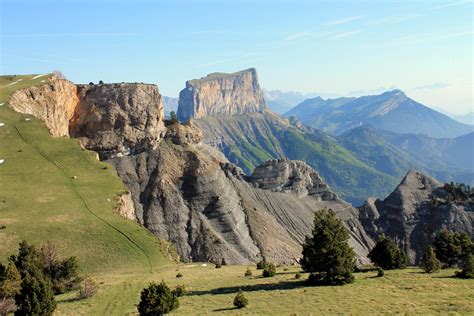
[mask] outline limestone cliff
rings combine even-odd
[[[177,117],[183,122],[187,122],[190,118],[200,118],[208,116],[230,115],[261,111],[266,108],[264,97],[259,85],[256,70],[252,68],[246,70],[230,74],[222,73],[214,73],[200,79],[191,80],[186,82],[186,87],[180,93]]]
[[[367,232],[374,238],[383,233],[398,242],[406,251],[412,263],[417,263],[429,243],[431,243],[438,232],[443,229],[468,233],[474,239],[474,196],[467,196],[464,202],[448,200],[448,193],[437,180],[412,170],[405,177],[396,189],[384,200],[369,199],[366,204],[359,208],[359,217]]]
[[[157,141],[163,136],[165,130],[163,121],[164,117],[162,98],[156,85],[146,84],[135,84],[124,83],[120,84],[78,85],[79,106],[75,109],[74,114],[70,121],[70,136],[79,138],[86,148],[97,151],[102,159],[118,155],[125,155],[139,152],[156,145]]]
[[[75,109],[79,103],[79,99],[77,95],[77,89],[75,85],[69,81],[52,76],[48,80],[44,85],[34,86],[24,89],[20,89],[13,93],[9,102],[10,106],[16,111],[21,113],[30,114],[42,120],[50,132],[54,137],[69,136],[69,121],[72,117]]]

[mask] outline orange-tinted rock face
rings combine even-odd
[[[266,108],[264,98],[258,82],[257,74],[255,69],[250,69],[231,74],[217,73],[211,74],[206,77],[200,79],[192,80],[186,82],[186,88],[181,91],[177,116],[183,122],[193,118],[200,118],[208,116],[231,115],[262,111]]]
[[[46,84],[39,86],[34,86],[24,89],[17,90],[12,96],[9,103],[14,110],[21,113],[30,114],[42,120],[51,133],[54,137],[69,136],[69,121],[72,117],[79,102],[76,85],[67,80],[52,77]]]
[[[159,139],[161,139],[165,132],[163,103],[157,85],[123,83],[119,84],[78,85],[78,94],[80,101],[71,120],[69,129],[71,137],[80,138],[82,144],[87,148],[98,152],[102,160],[115,156],[141,152],[146,149],[154,147]]]

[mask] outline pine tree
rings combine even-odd
[[[397,246],[395,242],[388,238],[382,235],[378,240],[376,244],[373,249],[369,252],[368,256],[371,261],[378,266],[386,270],[393,269],[397,269],[406,267],[408,260],[406,253]]]
[[[15,315],[52,315],[56,307],[56,304],[52,288],[51,281],[46,277],[41,269],[35,265],[29,265],[22,273],[21,290],[15,297],[15,302],[17,306],[17,310],[15,311]]]
[[[437,258],[442,262],[443,268],[446,268],[456,266],[462,259],[465,255],[474,252],[474,244],[470,238],[466,233],[461,233],[453,232],[446,230],[442,230],[436,237],[433,243],[433,245]]]
[[[424,271],[428,273],[432,273],[438,271],[440,268],[441,264],[440,260],[437,259],[436,255],[432,246],[428,246],[420,261],[420,266]]]
[[[235,296],[234,301],[233,303],[235,307],[239,309],[242,308],[246,307],[248,304],[248,300],[245,296],[243,291],[240,289],[237,295]]]
[[[300,262],[303,270],[310,273],[309,282],[315,284],[344,284],[353,282],[354,278],[352,274],[355,266],[355,253],[348,244],[349,234],[347,230],[331,209],[324,209],[315,213],[314,222],[314,227],[312,231],[312,235],[306,237],[303,247],[303,256]]]
[[[163,281],[159,284],[151,283],[149,287],[142,290],[141,295],[141,300],[138,306],[138,311],[140,315],[147,315],[152,316],[165,314],[179,307],[179,302],[177,297],[173,293],[167,285]]]

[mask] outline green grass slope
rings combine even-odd
[[[261,278],[262,271],[250,266],[253,276],[244,277],[247,266],[224,266],[220,269],[215,269],[214,264],[204,267],[199,264],[181,265],[165,269],[158,274],[148,275],[146,279],[115,279],[104,280],[108,285],[107,290],[88,300],[86,305],[82,302],[67,302],[67,296],[63,297],[63,302],[57,307],[60,315],[107,315],[111,314],[126,315],[136,313],[140,290],[151,282],[164,280],[172,289],[177,285],[185,285],[189,294],[180,298],[180,307],[171,314],[176,315],[206,315],[210,314],[255,315],[332,315],[340,314],[359,315],[399,314],[418,315],[472,315],[474,311],[474,288],[471,280],[453,279],[454,269],[443,270],[438,273],[427,274],[416,268],[385,271],[385,277],[376,277],[377,272],[355,273],[355,283],[342,286],[326,286],[312,287],[304,286],[304,280],[309,276],[303,272],[300,280],[294,278],[295,274],[300,271],[300,266],[289,267],[287,271],[282,267],[277,268],[277,276],[269,278]],[[249,306],[243,309],[234,309],[233,300],[239,289],[243,290],[249,301]],[[184,274],[182,278],[175,278],[178,271]]]
[[[8,107],[8,99],[16,89],[42,84],[47,76],[36,78],[32,76],[0,76],[0,121],[4,126],[0,127],[0,158],[5,160],[0,166],[0,225],[7,226],[0,230],[0,261],[4,261],[12,254],[16,253],[19,241],[25,239],[34,244],[40,245],[51,239],[58,247],[60,255],[67,256],[73,255],[77,257],[83,273],[94,275],[143,272],[159,267],[170,262],[164,254],[162,243],[144,228],[136,223],[121,217],[113,211],[117,205],[117,195],[127,191],[111,166],[96,160],[94,153],[81,148],[76,140],[67,138],[52,138],[41,121],[27,115],[19,114]]]
[[[327,183],[344,199],[357,205],[363,203],[368,196],[386,197],[398,183],[400,179],[382,172],[360,160],[350,151],[341,146],[335,138],[325,133],[314,130],[304,131],[297,129],[284,119],[270,111],[260,113],[250,113],[242,115],[208,117],[194,121],[203,129],[206,141],[218,147],[230,161],[241,167],[247,174],[251,174],[254,168],[266,160],[285,157],[295,160],[303,160],[317,170]]]

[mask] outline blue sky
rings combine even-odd
[[[256,68],[263,88],[342,95],[374,94],[386,89],[399,88],[417,100],[446,112],[460,114],[471,111],[473,106],[473,1],[467,1],[180,1],[47,1],[1,0],[1,59],[0,70],[1,74],[24,73],[43,73],[59,68],[74,82],[104,81],[109,82],[134,81],[156,83],[164,95],[177,96],[186,80],[201,77],[211,72],[231,72],[252,67]]]

